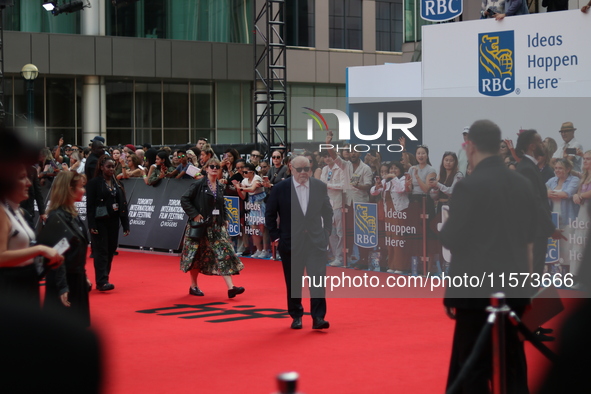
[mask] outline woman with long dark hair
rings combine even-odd
[[[155,164],[151,165],[148,173],[147,180],[147,184],[152,186],[156,186],[160,181],[162,179],[166,177],[171,177],[171,176],[175,169],[170,161],[169,156],[166,151],[161,150],[156,154]]]
[[[124,190],[114,177],[115,164],[112,158],[105,155],[99,158],[95,175],[95,177],[87,183],[87,217],[91,235],[97,289],[101,291],[114,290],[114,285],[108,282],[114,254],[118,245],[119,223],[123,226],[125,237],[130,233],[127,203]]]
[[[55,270],[50,270],[47,274],[44,308],[63,310],[77,318],[86,326],[90,326],[90,316],[88,292],[89,288],[85,267],[88,244],[87,231],[83,222],[79,217],[74,203],[82,201],[85,193],[85,177],[75,172],[69,171],[63,171],[56,178],[52,186],[48,211],[47,229],[55,226],[63,226],[72,237],[68,240],[71,246],[64,254],[64,264]]]
[[[437,211],[440,212],[442,205],[448,205],[451,198],[454,187],[464,176],[458,169],[458,160],[457,156],[454,152],[448,151],[443,154],[438,180],[431,180],[429,183],[431,196],[437,203]]]
[[[220,161],[212,157],[204,166],[207,176],[193,183],[181,198],[181,205],[192,222],[205,222],[209,223],[204,235],[198,239],[190,238],[191,222],[187,225],[180,264],[182,272],[190,272],[191,278],[191,284],[189,294],[197,296],[204,296],[203,292],[199,289],[197,281],[199,273],[206,275],[213,275],[222,276],[228,288],[228,297],[232,298],[244,292],[245,288],[233,286],[232,275],[237,275],[244,267],[240,260],[237,256],[231,243],[226,228],[227,215],[223,195],[225,186],[218,181],[218,174],[221,170]]]

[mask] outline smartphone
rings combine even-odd
[[[488,8],[487,11],[487,13],[491,16],[495,15],[497,13],[490,8]]]
[[[576,148],[566,148],[565,150],[566,154],[571,155],[575,155],[576,153]]]
[[[263,180],[264,182],[268,182],[269,180],[268,176],[263,176]]]
[[[126,154],[123,150],[121,153],[121,157],[120,155],[121,159],[123,159],[125,162],[126,158]]]

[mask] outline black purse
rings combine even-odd
[[[187,237],[195,241],[198,241],[203,238],[207,234],[207,230],[211,224],[209,220],[204,221],[189,221],[190,228]]]
[[[102,205],[103,206],[97,206],[95,212],[95,219],[101,219],[108,218],[109,216],[108,211],[106,206]]]

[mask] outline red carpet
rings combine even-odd
[[[93,290],[90,298],[93,326],[102,338],[106,363],[105,393],[271,393],[276,391],[275,375],[280,372],[294,370],[300,373],[299,390],[306,393],[444,393],[454,322],[445,316],[440,298],[421,299],[413,298],[341,298],[329,299],[326,319],[331,323],[331,329],[320,331],[311,329],[311,317],[304,316],[304,330],[289,329],[291,320],[285,312],[285,291],[280,262],[244,258],[245,269],[241,275],[234,277],[235,285],[246,287],[246,292],[233,299],[227,299],[227,290],[222,278],[199,276],[199,285],[206,295],[198,297],[188,295],[190,276],[179,271],[179,257],[122,251],[115,258],[111,278],[116,287],[114,291],[103,293]],[[536,350],[528,345],[528,360],[532,385],[542,377],[547,364]],[[90,278],[94,282],[92,263],[90,258],[87,266]],[[555,328],[564,313],[546,325]],[[329,274],[339,274],[342,269],[329,267]],[[304,305],[309,312],[309,303],[306,298]]]

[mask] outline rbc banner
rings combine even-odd
[[[358,247],[371,248],[378,246],[377,208],[377,204],[373,203],[360,203],[354,202],[354,242]]]
[[[228,236],[240,236],[240,218],[239,201],[239,197],[235,196],[224,196],[225,200],[225,205],[228,212]]]
[[[553,238],[548,238],[548,244],[546,258],[545,262],[548,264],[551,263],[555,263],[559,262],[560,253],[559,240],[551,239]],[[552,211],[552,220],[556,228],[560,227],[559,226],[559,214]]]
[[[489,96],[502,96],[511,93],[515,90],[515,79],[514,62],[515,54],[514,31],[502,31],[498,32],[482,33],[478,35],[479,55],[479,92],[484,95]]]
[[[450,20],[461,15],[463,11],[463,4],[462,0],[421,0],[421,18],[428,21],[439,22]]]

